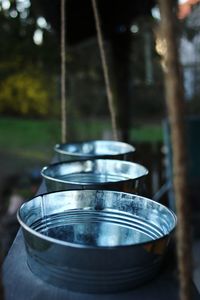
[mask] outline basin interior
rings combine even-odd
[[[143,243],[158,239],[170,233],[176,225],[176,217],[171,211],[164,206],[149,199],[136,195],[111,191],[83,190],[81,191],[67,191],[51,193],[39,196],[24,204],[19,211],[19,220],[24,224],[48,239],[48,237],[71,244],[99,247],[131,245]]]

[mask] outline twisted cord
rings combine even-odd
[[[115,140],[119,140],[118,132],[117,127],[117,120],[115,107],[113,95],[111,87],[110,77],[109,76],[108,63],[106,55],[105,46],[104,46],[102,30],[101,25],[100,17],[96,0],[91,0],[94,14],[95,24],[97,33],[97,37],[100,53],[103,71],[105,83],[107,97],[109,110],[111,119],[111,123],[112,127],[113,137]]]

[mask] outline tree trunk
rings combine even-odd
[[[179,271],[180,287],[180,300],[187,300],[191,299],[191,291],[192,269],[191,264],[192,260],[191,249],[191,240],[188,211],[188,194],[187,187],[186,148],[185,130],[184,121],[184,94],[183,85],[178,56],[178,46],[176,38],[176,30],[175,1],[171,0],[158,0],[161,16],[161,24],[160,28],[163,57],[166,95],[166,101],[171,131],[171,138],[173,157],[173,181],[177,215],[178,219],[178,223],[176,232],[177,242],[177,255]]]

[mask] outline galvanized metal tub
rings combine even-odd
[[[131,162],[121,160],[101,159],[95,159],[93,160],[85,160],[69,161],[52,164],[47,166],[42,169],[41,174],[45,180],[48,192],[72,189],[104,189],[124,191],[124,192],[141,193],[144,185],[144,176],[148,174],[148,170],[143,166],[139,164]]]
[[[136,195],[114,191],[94,190],[83,190],[81,191],[63,191],[38,196],[22,205],[18,212],[18,219],[22,227],[27,251],[27,262],[30,269],[33,273],[45,281],[59,287],[80,292],[99,293],[117,292],[131,289],[152,279],[158,272],[167,249],[172,232],[176,225],[176,217],[173,212],[164,206],[149,199]]]
[[[135,148],[131,145],[123,142],[118,141],[106,140],[91,140],[93,141],[76,142],[72,143],[58,144],[55,145],[54,149],[57,154],[58,160],[61,161],[71,160],[84,159],[102,158],[106,159],[118,159],[133,161],[133,153],[135,152]]]

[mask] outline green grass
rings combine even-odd
[[[45,165],[49,164],[55,154],[53,148],[55,144],[60,142],[60,122],[55,120],[35,120],[0,117],[0,162],[1,168],[0,179],[8,177],[13,174],[26,174],[32,170],[36,169],[40,169]],[[104,120],[86,119],[88,120],[73,120],[73,124],[69,124],[73,129],[74,135],[71,136],[71,140],[80,140],[101,139],[103,134],[106,130],[110,132],[110,121]],[[162,131],[161,126],[151,125],[138,126],[131,129],[131,143],[137,147],[137,142],[149,142],[154,143],[162,140]]]
[[[131,131],[131,140],[138,142],[149,142],[153,143],[158,142],[162,142],[163,140],[163,134],[161,125],[144,125],[144,126],[133,128]]]
[[[89,119],[87,120],[79,120],[75,122],[74,121],[74,126],[76,134],[77,137],[78,135],[79,140],[96,139],[101,139],[103,135],[106,131],[111,134],[111,123],[107,120],[93,119]],[[135,125],[135,127],[131,128],[130,133],[130,140],[137,143],[138,142],[148,142],[152,143],[161,142],[163,141],[163,135],[162,128],[161,124],[145,124],[143,125]]]
[[[0,118],[0,143],[1,147],[6,148],[10,145],[12,145],[15,147],[23,147],[36,146],[36,142],[39,145],[46,145],[51,144],[53,140],[59,139],[59,121],[39,120],[28,120],[24,119],[6,118]]]
[[[0,151],[6,152],[11,154],[15,153],[16,157],[34,158],[40,160],[47,160],[53,156],[53,146],[60,141],[60,122],[56,120],[37,120],[10,118],[2,117],[4,118],[0,118]],[[96,120],[89,119],[85,120],[74,121],[73,126],[74,137],[73,134],[71,140],[97,139],[102,138],[102,133],[106,130],[110,131],[110,122],[103,120]],[[145,126],[136,127],[131,129],[131,139],[134,143],[141,142],[157,142],[162,141],[162,128],[158,125],[143,125]]]
[[[33,120],[10,118],[0,118],[0,151],[5,153],[16,155],[17,159],[24,158],[31,159],[35,159],[41,161],[48,161],[53,154],[53,145],[60,140],[59,134],[60,130],[60,125],[58,121],[40,120]]]

